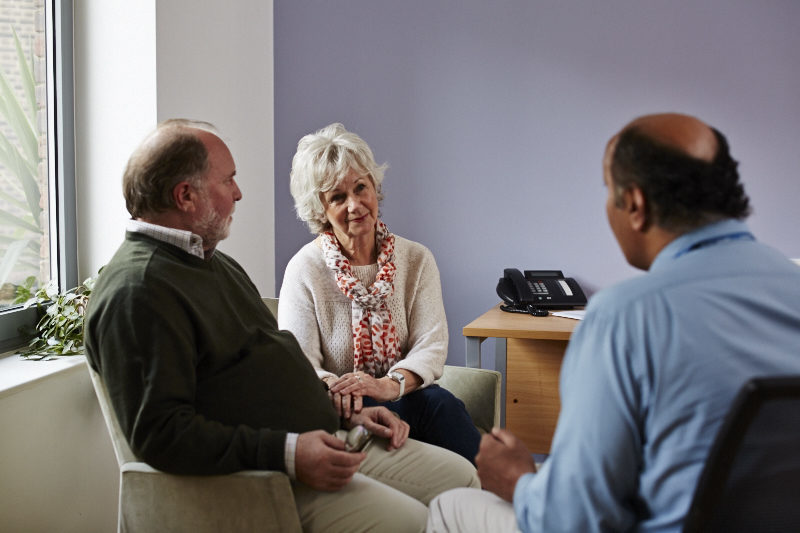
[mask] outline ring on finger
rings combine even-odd
[[[361,380],[361,376],[359,374],[355,374],[356,381],[357,380],[360,384]]]

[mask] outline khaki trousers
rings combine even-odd
[[[367,456],[351,482],[338,492],[325,492],[314,490],[295,480],[292,485],[298,511],[304,532],[420,532],[425,530],[428,516],[428,503],[437,495],[451,488],[480,486],[475,469],[469,461],[448,450],[410,439],[398,450],[386,452],[386,439],[374,439],[366,450]],[[343,439],[346,432],[340,431],[336,435]]]
[[[427,529],[428,533],[483,533],[488,532],[506,533],[519,532],[514,511],[512,504],[492,493],[487,491],[466,488],[453,490],[436,497],[430,504],[429,520]]]

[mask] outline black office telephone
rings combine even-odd
[[[587,304],[587,300],[581,288],[573,278],[565,278],[562,272],[557,270],[525,270],[524,274],[517,269],[508,268],[504,270],[504,277],[500,278],[496,290],[498,295],[507,305],[501,305],[502,310],[510,312],[527,313],[537,316],[547,316],[547,309],[569,309]]]

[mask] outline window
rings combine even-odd
[[[37,288],[55,279],[61,291],[77,285],[75,210],[72,69],[72,3],[68,0],[0,0],[0,351],[20,344],[19,327],[36,319],[34,309],[24,310],[13,303],[17,287],[32,277]]]

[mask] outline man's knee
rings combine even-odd
[[[429,504],[429,508],[427,528],[427,533],[443,533],[460,531],[460,517],[462,513],[460,506],[461,501],[470,495],[473,489],[454,489],[443,493],[434,498]]]
[[[427,531],[436,533],[457,532],[465,533],[490,531],[507,532],[518,531],[512,505],[490,492],[468,488],[448,490],[432,500],[429,506],[429,511]]]

